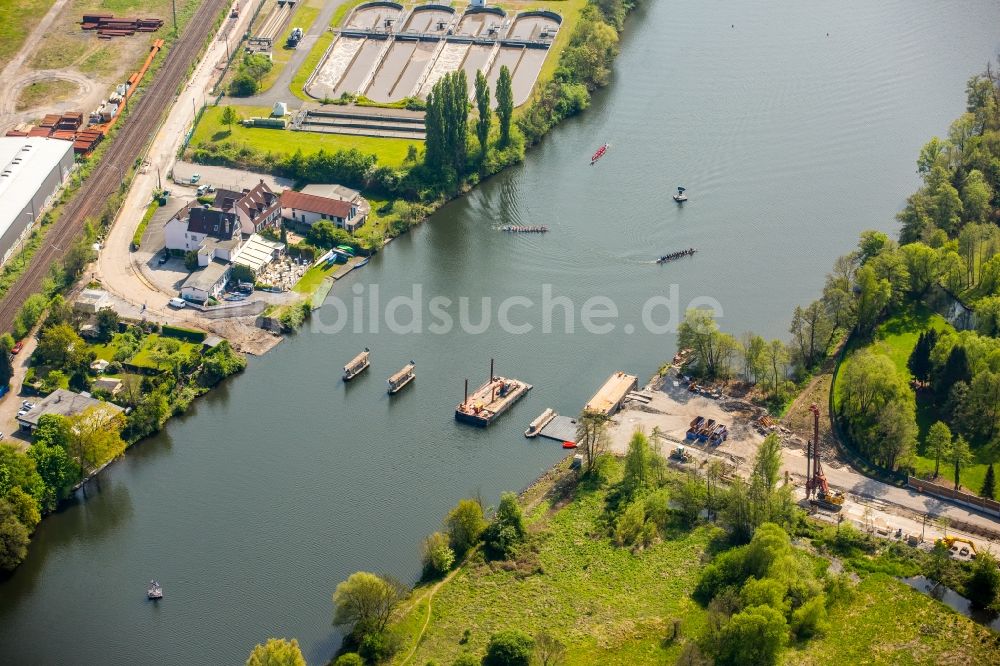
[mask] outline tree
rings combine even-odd
[[[450,540],[450,544],[457,557],[461,558],[472,548],[478,544],[487,525],[480,503],[472,499],[463,499],[450,511],[445,521],[445,528]]]
[[[522,512],[515,493],[502,493],[499,506],[493,519],[484,533],[484,544],[488,553],[495,558],[509,559],[515,555],[519,546],[523,543],[526,533]]]
[[[938,478],[941,459],[947,458],[950,453],[952,441],[952,433],[946,424],[941,421],[937,421],[930,428],[927,435],[925,443],[927,456],[933,458],[935,462],[934,478]]]
[[[433,576],[440,576],[446,574],[453,566],[455,559],[455,554],[449,544],[448,536],[441,532],[435,532],[426,538],[422,544],[423,556],[423,567],[426,575]]]
[[[504,64],[500,70],[496,88],[497,109],[496,110],[499,121],[500,135],[500,148],[506,148],[510,142],[510,130],[514,107],[513,103],[512,80],[510,70]]]
[[[328,249],[341,245],[352,245],[356,244],[349,232],[339,228],[332,222],[328,220],[319,220],[311,226],[307,236],[308,242],[317,247]]]
[[[969,446],[965,439],[960,434],[953,442],[949,454],[949,458],[954,467],[954,474],[955,490],[959,490],[960,486],[960,478],[961,470],[973,461],[973,456]]]
[[[47,328],[42,334],[36,350],[39,358],[57,368],[63,368],[74,369],[84,361],[86,352],[86,344],[71,326],[63,324]]]
[[[333,596],[333,601],[335,608],[334,621],[335,625],[347,628],[349,634],[359,637],[369,633],[380,633],[384,631],[393,610],[405,595],[405,587],[394,579],[367,572],[356,572],[337,586]]]
[[[995,499],[995,484],[994,467],[992,463],[987,466],[987,471],[984,478],[984,482],[980,494],[981,497],[991,499]]]
[[[204,386],[213,386],[223,379],[244,370],[247,364],[246,358],[235,351],[228,341],[224,340],[215,347],[207,352],[202,359],[202,370],[199,379],[199,383]]]
[[[52,511],[57,507],[59,502],[67,497],[76,479],[80,478],[79,466],[72,460],[63,446],[48,443],[37,440],[30,448],[27,455],[33,459],[37,470],[45,486],[45,493],[39,503],[41,508],[47,512]],[[47,417],[65,419],[55,415],[43,415],[43,419]]]
[[[231,135],[233,125],[239,121],[239,116],[234,107],[227,105],[223,109],[220,119],[221,123],[227,126],[229,135]]]
[[[334,666],[366,666],[363,658],[357,652],[351,652],[340,655],[334,663]]]
[[[126,446],[121,437],[121,432],[125,425],[125,415],[102,405],[94,405],[80,413],[67,418],[70,434],[67,451],[80,467],[81,475],[95,471],[111,460],[123,454]]]
[[[937,330],[932,328],[920,333],[918,340],[908,360],[908,368],[915,378],[920,381],[925,382],[929,380],[932,368],[931,359],[931,351],[936,343],[937,339]]]
[[[993,196],[993,192],[983,173],[978,170],[974,169],[967,174],[965,182],[962,188],[961,197],[962,205],[967,221],[985,223],[990,213],[990,203]]]
[[[637,494],[649,488],[660,480],[663,470],[662,457],[654,450],[646,436],[640,430],[636,430],[629,443],[624,463],[624,471],[622,486],[628,498],[632,498]]]
[[[27,554],[27,547],[30,541],[28,530],[17,518],[13,509],[7,500],[0,498],[0,569],[10,571],[14,569],[23,561]]]
[[[546,631],[542,631],[535,635],[535,649],[538,661],[543,666],[558,666],[564,661],[566,649],[565,645],[554,636]]]
[[[19,486],[15,486],[6,493],[6,498],[20,523],[28,530],[29,534],[34,531],[41,519],[39,504],[36,499]]]
[[[529,666],[534,648],[534,641],[529,635],[518,629],[510,629],[493,634],[490,638],[485,655],[482,661],[482,666]]]
[[[826,355],[826,344],[831,335],[833,324],[821,301],[814,301],[804,309],[796,307],[794,312],[790,330],[793,336],[797,353],[802,364],[807,368],[811,368]]]
[[[106,342],[110,340],[118,331],[120,318],[117,312],[113,308],[106,307],[99,310],[96,316],[96,323],[99,335],[101,341]]]
[[[972,572],[965,585],[965,596],[970,599],[975,608],[986,608],[995,607],[1000,589],[1000,571],[997,560],[990,552],[977,553],[972,565]]]
[[[909,277],[909,290],[916,295],[923,295],[934,282],[938,276],[939,264],[939,257],[936,251],[923,243],[918,242],[905,245],[899,249]]]
[[[963,345],[954,345],[951,350],[943,367],[935,379],[935,388],[939,402],[944,402],[950,394],[953,386],[960,381],[967,384],[971,381],[972,375],[966,350]]]
[[[884,278],[879,278],[872,266],[866,265],[858,269],[856,273],[856,307],[857,329],[862,333],[867,333],[872,330],[890,300],[892,293],[892,289],[890,281]]]
[[[716,663],[722,665],[746,665],[765,666],[777,663],[779,654],[787,639],[787,623],[781,612],[768,606],[754,606],[746,609],[732,616],[722,629],[719,638]]]
[[[306,662],[299,647],[297,640],[293,639],[289,640],[272,638],[263,644],[259,644],[254,648],[246,662],[246,666],[306,666]]]
[[[576,438],[577,445],[583,448],[586,459],[587,473],[591,473],[594,469],[598,458],[607,448],[607,426],[611,419],[604,413],[584,409],[578,419]]]
[[[475,96],[478,114],[476,125],[476,133],[480,144],[481,152],[481,159],[485,159],[488,149],[488,144],[490,129],[492,118],[490,106],[490,92],[488,82],[485,76],[481,70],[477,70],[475,84]]]
[[[678,347],[693,349],[693,361],[698,372],[708,377],[726,376],[730,373],[732,361],[739,344],[732,336],[721,332],[711,310],[700,308],[687,310],[684,321],[678,327]]]
[[[0,338],[0,386],[8,386],[13,376],[13,368],[11,360],[11,355],[14,344],[13,337],[9,334],[3,334]]]

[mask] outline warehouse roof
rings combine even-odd
[[[72,142],[42,137],[0,137],[0,237],[4,234],[14,222],[15,216],[19,216],[47,177],[67,154],[72,155],[73,147]]]

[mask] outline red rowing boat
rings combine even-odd
[[[591,162],[591,166],[598,160],[605,155],[606,152],[610,145],[609,143],[605,143],[596,151],[592,157]]]

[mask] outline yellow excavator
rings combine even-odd
[[[944,545],[947,549],[952,550],[957,542],[967,544],[968,548],[966,553],[959,552],[960,555],[965,556],[971,552],[971,557],[975,557],[977,553],[976,548],[973,542],[967,538],[955,536],[946,536],[937,541],[936,544]]]
[[[807,452],[806,494],[810,503],[828,511],[841,511],[845,500],[843,493],[831,490],[822,468],[820,460],[819,443],[819,410],[817,404],[811,404],[810,409],[814,418],[814,435],[812,441],[807,444]]]

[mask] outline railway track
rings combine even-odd
[[[59,219],[53,224],[25,272],[0,301],[0,331],[9,330],[23,302],[32,294],[38,292],[52,264],[62,259],[77,240],[87,219],[99,216],[106,202],[119,188],[123,175],[142,154],[160,124],[164,112],[170,108],[173,99],[214,27],[216,18],[230,0],[203,0],[178,40],[166,55],[166,60],[132,110],[100,162],[68,203]]]

